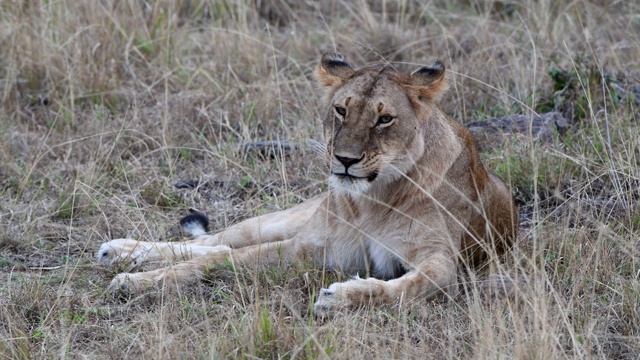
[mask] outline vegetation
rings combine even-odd
[[[638,190],[640,183],[640,131],[637,126],[640,101],[640,4],[633,1],[589,0],[457,1],[257,1],[213,0],[122,1],[8,0],[0,2],[0,242],[0,357],[10,359],[43,358],[397,358],[600,358],[637,359],[640,355],[640,212]],[[99,244],[112,238],[129,237],[148,241],[176,239],[176,223],[192,206],[209,214],[216,230],[248,217],[286,208],[324,190],[325,169],[304,147],[285,156],[262,157],[241,150],[241,144],[254,141],[288,141],[305,144],[306,139],[320,139],[321,98],[312,78],[322,52],[340,50],[355,66],[381,60],[407,71],[440,58],[450,67],[451,89],[440,105],[460,123],[497,116],[559,110],[571,123],[571,129],[544,143],[525,135],[505,135],[505,142],[482,153],[489,167],[515,187],[522,218],[519,244],[501,263],[460,273],[467,292],[449,302],[408,301],[380,309],[360,309],[321,323],[311,316],[313,298],[321,287],[354,274],[329,274],[313,267],[276,268],[260,273],[230,272],[226,279],[210,279],[173,293],[156,288],[125,301],[104,292],[114,274],[127,267],[103,268],[92,261]],[[512,297],[487,301],[476,294],[473,284],[491,273],[509,274],[524,279]],[[195,188],[177,189],[173,183],[198,178]]]

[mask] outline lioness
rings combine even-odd
[[[189,259],[169,267],[151,271],[118,274],[112,282],[112,288],[126,287],[129,291],[142,284],[169,280],[179,283],[216,269],[215,263],[229,261],[236,266],[255,268],[306,259],[326,268],[351,274],[367,271],[371,277],[356,278],[321,289],[314,307],[317,316],[330,316],[341,308],[352,308],[370,304],[392,304],[403,298],[428,297],[457,290],[457,266],[460,259],[474,263],[505,251],[517,236],[518,214],[510,191],[500,179],[487,171],[481,161],[469,131],[441,111],[434,103],[448,88],[443,64],[439,61],[430,67],[421,67],[410,74],[399,73],[389,66],[377,65],[355,70],[338,53],[327,53],[322,58],[316,74],[319,85],[326,90],[324,117],[325,155],[330,167],[330,192],[286,210],[249,219],[214,235],[204,233],[198,221],[190,222],[195,239],[179,243],[151,243],[125,239],[114,240],[103,244],[97,254],[98,262],[109,264],[126,259],[135,261]]]

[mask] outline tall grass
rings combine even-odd
[[[154,1],[6,1],[0,3],[0,246],[0,354],[6,358],[88,357],[93,358],[317,357],[346,358],[637,358],[640,354],[640,284],[638,280],[640,246],[638,110],[640,91],[640,5],[632,1],[364,1],[323,1],[317,2],[196,0]],[[92,258],[99,244],[111,238],[130,237],[151,241],[174,239],[179,235],[173,225],[191,206],[209,213],[217,230],[250,216],[285,208],[324,190],[324,167],[302,151],[270,161],[239,151],[238,144],[256,140],[320,140],[320,97],[311,75],[323,52],[331,50],[341,51],[354,65],[383,60],[404,71],[442,58],[450,69],[451,89],[440,105],[460,123],[489,117],[557,110],[573,123],[568,132],[543,145],[526,136],[513,136],[483,153],[487,165],[515,188],[523,220],[517,248],[491,269],[461,273],[461,282],[485,278],[489,272],[516,275],[525,279],[510,298],[485,301],[470,289],[458,300],[444,303],[415,300],[379,309],[361,309],[321,324],[310,317],[310,305],[319,288],[347,275],[326,275],[311,266],[237,275],[196,285],[177,294],[156,289],[124,302],[102,293],[116,270],[96,266]],[[172,184],[183,179],[201,179],[199,189],[177,191]]]

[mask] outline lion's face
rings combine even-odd
[[[327,153],[331,172],[330,183],[334,189],[357,193],[366,192],[374,183],[388,182],[397,178],[407,171],[423,152],[423,142],[419,133],[420,123],[404,89],[377,69],[353,78],[336,91],[329,104],[324,122],[325,139],[327,140]]]
[[[406,174],[424,152],[424,138],[422,130],[433,103],[435,82],[439,86],[438,90],[444,90],[444,67],[430,68],[422,68],[410,75],[399,73],[389,67],[375,66],[354,71],[338,54],[326,54],[317,73],[320,83],[329,89],[327,106],[323,124],[326,143],[326,153],[330,166],[330,184],[334,190],[350,193],[364,193],[377,186],[386,184]],[[428,77],[428,87],[424,83],[424,77]]]

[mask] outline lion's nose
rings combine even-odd
[[[346,157],[335,155],[336,159],[342,163],[345,168],[345,170],[349,168],[350,166],[359,162],[364,159],[364,154],[359,158]]]

